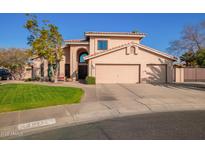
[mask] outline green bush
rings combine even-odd
[[[32,81],[32,79],[30,78],[28,78],[23,81],[27,82]]]
[[[25,82],[34,81],[40,81],[40,77],[35,77],[33,78],[28,78],[24,80]]]
[[[40,77],[36,76],[38,77],[35,77],[34,81],[40,81]]]
[[[95,77],[89,76],[87,76],[85,81],[87,85],[88,84],[95,84]]]

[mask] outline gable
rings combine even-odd
[[[174,56],[170,55],[167,54],[151,48],[134,42],[130,42],[130,43],[120,45],[120,46],[115,47],[108,50],[103,51],[95,53],[96,54],[87,55],[89,56],[85,57],[85,60],[90,59],[91,59],[101,56],[109,54],[113,52],[117,52],[118,50],[126,48],[127,52],[127,53],[132,52],[130,51],[134,49],[134,52],[138,50],[143,50],[151,54],[158,55],[156,56],[162,57],[169,60],[175,61],[177,60]]]
[[[143,63],[150,64],[154,63],[156,64],[160,64],[165,63],[173,61],[163,56],[149,51],[141,48],[135,45],[134,46],[130,46],[121,48],[116,50],[112,52],[108,52],[103,54],[103,55],[96,57],[91,60],[95,62],[96,63],[118,63],[139,64]]]

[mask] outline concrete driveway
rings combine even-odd
[[[167,85],[168,84],[162,85],[140,84],[101,84],[94,86],[88,86],[85,88],[86,92],[86,96],[83,102],[86,103],[96,102],[107,107],[107,108],[115,110],[117,112],[125,112],[140,111],[140,110],[144,112],[145,110],[153,112],[164,111],[192,110],[205,109],[205,89],[201,88],[197,88],[177,85],[173,84]]]
[[[67,86],[82,87],[85,91],[85,95],[80,104],[64,105],[54,106],[43,108],[33,109],[29,110],[12,112],[6,113],[0,113],[0,134],[7,134],[4,136],[11,136],[9,134],[21,134],[34,133],[38,131],[45,131],[53,129],[57,127],[78,125],[80,124],[93,122],[102,120],[106,119],[110,119],[122,117],[132,115],[136,115],[149,113],[166,112],[175,111],[198,110],[205,110],[205,88],[197,88],[174,84],[166,85],[137,84],[108,84],[88,85],[76,83],[62,83],[55,86]],[[49,119],[54,119],[56,123],[49,125],[44,126],[36,125],[44,123],[44,121]],[[19,125],[25,125],[32,126],[30,129],[19,130]],[[53,84],[45,83],[35,83],[38,84],[43,84],[50,85],[54,86]],[[35,128],[33,128],[33,122],[35,123]]]

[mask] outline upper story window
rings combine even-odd
[[[98,40],[98,50],[107,50],[108,48],[108,41],[106,40]]]

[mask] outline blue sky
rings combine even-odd
[[[61,33],[64,39],[76,39],[83,38],[84,31],[102,31],[127,32],[137,29],[138,31],[146,33],[147,37],[143,39],[142,44],[144,44],[162,51],[166,52],[166,50],[169,46],[169,42],[176,39],[180,38],[180,33],[184,26],[188,24],[195,24],[200,22],[205,19],[205,14],[36,14],[40,20],[46,19],[58,26]],[[24,14],[0,14],[0,48],[14,47],[23,48],[27,48],[27,40],[28,32],[23,28],[26,18]]]

